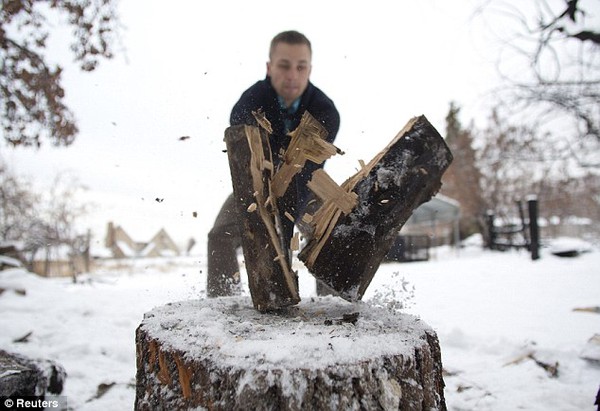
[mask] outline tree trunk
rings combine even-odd
[[[295,304],[300,300],[298,292],[297,277],[291,268],[289,248],[281,240],[276,201],[271,197],[270,184],[273,173],[273,166],[267,133],[263,130],[256,127],[242,125],[230,127],[225,131],[225,136],[233,187],[234,195],[237,200],[237,209],[242,225],[242,245],[251,295],[256,309],[263,311],[278,309]]]
[[[441,177],[452,161],[452,156],[443,139],[423,115],[411,120],[389,145],[368,164],[341,186],[343,192],[357,196],[356,204],[349,213],[340,203],[341,195],[334,190],[326,190],[335,193],[332,198],[323,197],[324,203],[313,217],[314,235],[298,256],[311,273],[349,301],[356,301],[361,299],[383,259],[388,252],[401,228],[416,208],[437,193],[441,186]],[[323,190],[313,190],[318,196]]]
[[[244,297],[225,297],[216,299],[179,302],[156,308],[146,314],[136,333],[137,357],[135,410],[172,410],[195,409],[222,410],[329,410],[352,409],[385,410],[445,410],[440,348],[435,332],[417,318],[379,307],[352,304],[335,297],[317,297],[277,314],[260,314],[253,309],[250,300]]]

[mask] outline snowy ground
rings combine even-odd
[[[404,305],[403,311],[418,315],[438,332],[446,375],[446,401],[450,410],[596,410],[593,404],[600,384],[600,365],[579,358],[593,334],[600,334],[600,314],[573,309],[600,306],[600,250],[594,250],[574,258],[558,258],[543,250],[541,260],[532,261],[525,252],[492,253],[476,248],[466,248],[459,251],[441,249],[434,251],[431,261],[411,263],[387,263],[381,266],[364,299],[378,304],[396,301]],[[0,296],[0,348],[31,356],[54,359],[63,365],[68,373],[65,392],[71,408],[77,410],[132,410],[135,394],[135,355],[134,332],[146,311],[169,302],[203,297],[206,271],[204,256],[149,260],[138,260],[128,265],[113,263],[90,275],[82,276],[76,285],[69,279],[44,279],[17,269],[0,271],[0,288],[7,289]],[[301,294],[305,297],[314,294],[314,281],[302,267],[300,273]],[[558,375],[553,377],[542,365],[557,365]],[[25,343],[12,342],[32,332]]]

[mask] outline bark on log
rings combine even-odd
[[[382,308],[348,303],[337,297],[317,298],[274,315],[256,313],[247,297],[225,297],[216,299],[179,302],[156,308],[147,314],[136,332],[137,364],[135,410],[174,410],[197,409],[220,410],[329,410],[352,409],[385,410],[446,410],[440,348],[435,332],[417,318]]]
[[[225,136],[234,195],[239,200],[237,209],[242,225],[242,245],[251,295],[256,309],[263,311],[278,309],[295,304],[300,300],[298,292],[297,276],[291,269],[290,253],[280,237],[280,231],[276,202],[271,195],[270,184],[273,172],[272,158],[267,135],[265,131],[256,127],[242,125],[230,127],[225,131]]]
[[[391,247],[398,232],[415,209],[435,195],[441,186],[441,177],[452,161],[452,156],[444,140],[423,115],[412,119],[384,150],[354,176],[340,186],[347,194],[354,193],[358,196],[358,203],[350,213],[344,214],[334,199],[327,200],[313,217],[314,236],[298,255],[312,274],[349,301],[356,301],[361,299],[383,259]]]
[[[0,350],[0,397],[22,396],[38,396],[40,397],[51,394],[58,394],[62,393],[66,378],[66,373],[64,368],[54,361],[43,359],[32,359],[21,355]]]

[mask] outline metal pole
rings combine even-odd
[[[496,234],[494,224],[494,220],[495,216],[491,210],[489,210],[487,214],[487,218],[488,238],[488,248],[492,250],[496,249],[495,242],[496,244]]]
[[[533,198],[528,200],[529,225],[530,233],[530,246],[531,256],[532,260],[536,260],[540,258],[539,253],[539,237],[538,214],[538,203],[537,199]]]

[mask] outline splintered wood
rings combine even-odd
[[[350,213],[355,206],[357,202],[358,197],[355,193],[346,191],[341,187],[322,169],[318,169],[312,174],[312,178],[307,185],[318,197],[325,201],[329,201],[346,214]]]
[[[294,222],[294,218],[289,212],[279,213],[275,199],[283,195],[294,175],[301,171],[307,161],[321,163],[338,152],[337,148],[325,140],[327,133],[323,126],[306,112],[299,126],[291,135],[291,141],[278,170],[274,170],[269,141],[269,135],[272,131],[270,123],[260,111],[253,113],[260,127],[248,126],[232,126],[225,131],[225,137],[235,199],[239,199],[237,209],[243,226],[242,245],[253,304],[260,311],[276,310],[299,302],[297,276],[291,267],[291,252],[299,250],[299,237],[292,238],[287,250],[288,239],[282,238],[282,218]]]
[[[354,192],[357,196],[357,205],[348,213],[344,213],[333,198],[327,199],[313,217],[313,236],[298,256],[313,275],[349,301],[356,301],[361,299],[379,266],[392,244],[398,232],[415,209],[435,195],[441,186],[441,177],[452,161],[452,156],[443,139],[425,117],[421,116],[410,120],[391,143],[357,173],[341,185],[341,190],[346,193]]]
[[[253,194],[256,199],[256,205],[269,237],[269,243],[273,248],[276,255],[274,260],[280,262],[281,267],[287,287],[292,295],[296,296],[298,294],[297,281],[290,268],[290,263],[285,257],[288,253],[282,249],[281,241],[276,226],[276,221],[275,214],[277,210],[275,205],[271,205],[271,210],[267,209],[265,193],[268,193],[268,181],[270,172],[272,169],[270,161],[265,161],[264,150],[260,131],[256,127],[245,126],[245,131],[251,156],[250,160],[250,169],[254,190]],[[265,188],[265,181],[267,184]]]
[[[309,269],[314,265],[316,260],[329,237],[339,218],[342,214],[342,210],[336,203],[333,198],[325,199],[323,204],[311,219],[313,224],[313,236],[308,248],[300,257],[307,265]],[[378,163],[386,152],[402,137],[407,133],[417,120],[416,117],[409,121],[386,148],[379,153],[370,161],[368,165],[363,160],[359,160],[360,170],[343,183],[340,188],[344,192],[352,192],[358,182],[365,178],[373,167]],[[374,190],[378,191],[378,183],[376,180]]]
[[[234,196],[238,199],[237,210],[242,226],[242,245],[249,282],[250,291],[255,308],[261,311],[275,310],[295,304],[300,301],[296,275],[292,270],[288,250],[283,248],[278,218],[278,212],[275,201],[270,201],[270,183],[273,170],[267,132],[256,127],[240,125],[228,128],[225,133],[225,137],[233,186]]]
[[[314,276],[346,300],[355,301],[361,299],[379,266],[403,225],[417,207],[435,195],[441,186],[441,177],[452,161],[452,156],[443,139],[424,116],[412,118],[389,144],[367,164],[360,160],[361,169],[340,186],[322,169],[314,171],[307,186],[323,203],[313,215],[305,214],[302,218],[303,223],[310,225],[312,236],[298,256]],[[299,248],[298,236],[291,239],[282,238],[282,219],[295,220],[288,212],[280,213],[275,200],[286,192],[294,176],[303,170],[308,160],[320,164],[340,151],[325,140],[327,133],[323,126],[306,111],[298,128],[290,134],[290,143],[277,170],[273,170],[268,134],[272,126],[261,113],[253,113],[261,127],[235,126],[226,130],[226,140],[235,197],[239,199],[239,209],[243,224],[242,243],[253,304],[261,311],[272,310],[295,304],[299,301],[297,275],[291,269],[291,253]],[[283,247],[289,242],[290,250]]]
[[[287,189],[293,177],[302,170],[307,160],[320,164],[338,152],[337,148],[325,140],[327,133],[325,128],[307,112],[305,112],[298,127],[294,131],[290,133],[291,139],[288,147],[284,155],[283,162],[273,177],[272,186],[272,192],[277,197],[281,197]]]

